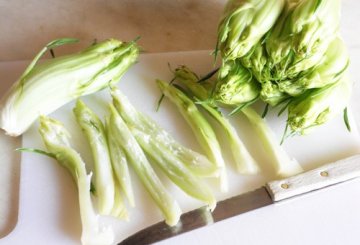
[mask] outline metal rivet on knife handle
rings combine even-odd
[[[322,171],[321,173],[320,171],[320,175],[323,177],[328,177],[329,175],[330,174],[326,171]]]

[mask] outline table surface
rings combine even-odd
[[[100,40],[111,37],[128,40],[141,36],[140,43],[145,52],[159,52],[212,49],[215,45],[217,24],[226,0],[176,0],[172,1],[160,0],[111,0],[103,1],[99,0],[75,1],[68,0],[58,1],[54,0],[44,1],[27,0],[5,1],[0,1],[0,62],[31,59],[40,48],[50,40],[66,36],[79,38],[82,42],[77,45],[59,48],[55,53],[59,54],[64,53],[86,46],[95,39]],[[2,194],[0,198],[0,237],[9,233],[16,224],[18,199],[19,155],[12,153],[14,149],[20,145],[20,138],[9,138],[0,133],[0,160],[3,170],[0,174],[0,186],[2,186]],[[351,57],[358,57],[352,59],[351,70],[354,81],[360,80],[360,71],[355,68],[360,67],[360,38],[358,25],[360,18],[360,1],[354,0],[343,0],[342,7],[341,33],[350,51]],[[360,126],[360,106],[358,102],[360,94],[360,85],[355,84],[352,102],[356,121]]]

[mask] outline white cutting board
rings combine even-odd
[[[347,234],[360,229],[360,215],[358,209],[360,202],[360,181],[353,181],[347,184],[301,198],[296,201],[268,207],[233,218],[216,225],[198,230],[163,242],[163,244],[198,244],[203,243],[214,244],[299,244],[351,244],[349,243],[336,243],[336,238],[340,238],[338,223],[347,215],[343,223],[349,226],[342,233]],[[9,235],[0,240],[0,244],[79,244],[81,229],[76,187],[68,172],[51,159],[37,154],[22,153],[20,187],[19,215],[17,226]],[[156,77],[168,81],[173,77],[167,65],[168,61],[174,69],[178,65],[185,64],[202,75],[213,69],[213,59],[208,51],[155,54],[146,54],[141,56],[140,60],[122,79],[119,86],[136,108],[148,114],[182,143],[201,152],[190,129],[172,104],[165,100],[159,112],[155,112],[156,103],[160,95],[154,81]],[[283,144],[288,153],[299,161],[306,171],[334,160],[360,152],[360,138],[354,122],[350,117],[353,129],[351,133],[346,130],[341,115],[324,126],[319,127],[311,135],[289,139]],[[255,176],[241,176],[235,172],[229,152],[225,149],[225,157],[227,161],[230,190],[226,194],[215,191],[219,200],[254,189],[275,178],[266,161],[266,156],[247,121],[241,115],[232,117],[233,123],[254,156],[261,164],[264,170],[263,174]],[[136,195],[136,209],[130,209],[130,221],[126,222],[107,217],[101,220],[113,225],[118,242],[137,231],[154,223],[162,220],[162,216],[133,174],[133,179]],[[79,151],[87,163],[92,163],[88,145],[75,121],[72,111],[74,103],[70,103],[50,115],[62,121],[71,133],[73,146]],[[94,95],[85,97],[84,101],[101,116],[106,115],[106,104],[111,100],[107,90]],[[187,196],[161,176],[168,188],[178,200],[184,212],[202,205],[201,203]],[[37,132],[37,125],[33,125],[23,136],[23,147],[44,148]],[[284,125],[284,118],[277,118],[274,111],[266,118],[280,140]],[[23,62],[2,63],[1,69],[19,75],[27,63]],[[349,236],[338,241],[355,241]],[[351,204],[336,201],[351,199]],[[222,146],[227,149],[227,144],[223,141]],[[323,229],[314,229],[318,224]]]

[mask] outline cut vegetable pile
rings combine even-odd
[[[351,83],[348,73],[349,58],[344,44],[339,35],[340,5],[340,0],[271,0],[267,1],[255,0],[230,0],[227,5],[218,30],[218,43],[215,53],[220,53],[222,57],[222,63],[218,76],[218,82],[213,95],[213,99],[226,105],[241,107],[254,102],[259,98],[271,106],[280,106],[283,110],[288,109],[288,118],[287,123],[290,129],[290,135],[297,134],[305,134],[309,129],[326,122],[346,109],[350,97]]]
[[[78,40],[66,38],[53,41],[40,51],[2,100],[0,126],[8,135],[15,136],[22,135],[38,118],[40,135],[47,150],[23,149],[45,154],[55,159],[71,173],[77,185],[79,197],[81,219],[83,228],[81,240],[83,244],[113,244],[114,235],[112,229],[100,223],[98,215],[107,215],[125,220],[130,219],[128,209],[136,206],[135,194],[137,190],[132,185],[131,172],[133,171],[159,209],[168,225],[173,226],[178,223],[182,212],[181,207],[158,176],[159,172],[190,197],[201,201],[213,211],[216,207],[216,199],[207,179],[217,179],[219,191],[226,192],[229,185],[227,177],[228,165],[225,161],[218,137],[222,133],[228,142],[235,168],[240,175],[256,175],[262,170],[228,118],[241,112],[252,126],[254,135],[261,143],[276,174],[280,177],[290,176],[302,172],[301,165],[286,153],[264,119],[250,105],[260,100],[273,107],[280,107],[280,114],[287,109],[288,115],[285,132],[285,138],[290,135],[307,133],[310,128],[323,124],[343,111],[348,128],[346,108],[350,97],[352,84],[348,73],[349,57],[344,43],[338,33],[340,14],[340,0],[229,0],[225,8],[224,14],[219,24],[217,45],[214,54],[217,59],[221,54],[221,67],[202,78],[185,66],[180,66],[173,71],[174,78],[169,84],[158,78],[153,86],[158,86],[164,97],[171,101],[190,127],[204,154],[192,150],[181,144],[156,122],[135,108],[115,85],[123,75],[138,59],[139,49],[135,41],[126,42],[110,39],[93,45],[78,53],[38,62],[45,52],[63,44],[73,43]],[[70,145],[70,136],[62,123],[46,116],[72,100],[77,100],[73,113],[88,143],[94,162],[92,169]],[[108,102],[108,112],[106,118],[101,118],[81,100],[81,96],[94,93],[107,88],[113,100]],[[92,193],[96,202],[92,202]]]

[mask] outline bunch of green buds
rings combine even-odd
[[[292,0],[278,1],[230,0],[225,8],[224,15],[219,25],[217,49],[221,51],[222,63],[213,96],[218,101],[224,104],[236,107],[253,102],[257,98],[272,106],[277,106],[284,103],[289,113],[288,124],[292,132],[303,133],[312,126],[323,124],[346,107],[350,96],[349,88],[351,83],[348,74],[349,57],[345,45],[338,34],[340,15],[340,0]],[[335,107],[331,104],[338,103]],[[262,21],[258,21],[261,17]]]
[[[252,73],[246,68],[240,64],[239,59],[234,61],[228,61],[224,63],[219,71],[219,80],[216,85],[214,95],[214,100],[222,104],[229,105],[235,105],[239,106],[246,103],[250,101],[256,100],[259,95],[260,86],[254,79]]]
[[[286,6],[280,18],[271,31],[271,33],[265,42],[268,58],[269,66],[272,70],[273,78],[274,81],[282,80],[285,78],[296,78],[298,74],[312,68],[321,62],[323,56],[332,40],[336,37],[338,33],[340,14],[340,0],[327,0],[323,1],[315,0],[302,0],[300,1],[289,1]]]
[[[284,0],[230,0],[227,4],[225,8],[223,17],[219,25],[218,32],[218,40],[217,49],[220,51],[223,58],[233,60],[243,56],[249,52],[249,51],[262,37],[266,33],[270,30],[281,13],[285,2]]]

